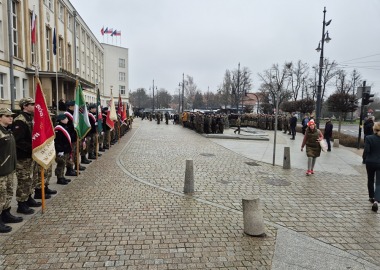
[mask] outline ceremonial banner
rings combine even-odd
[[[73,123],[78,135],[79,139],[83,139],[90,130],[91,129],[91,125],[89,120],[87,107],[84,99],[81,85],[77,82],[76,95],[75,102],[74,117],[73,115],[74,120]]]
[[[102,126],[103,122],[103,119],[101,105],[100,92],[98,87],[97,92],[97,109],[96,113],[97,117],[97,129],[98,133],[101,133],[103,130]]]
[[[36,87],[35,103],[34,112],[34,122],[32,134],[32,158],[41,166],[45,169],[48,169],[55,158],[55,152],[54,141],[55,135],[49,112],[47,108],[45,98],[42,89],[41,84],[38,78],[36,78],[37,82]]]

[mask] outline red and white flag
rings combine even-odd
[[[31,30],[31,40],[32,44],[35,44],[36,42],[36,16],[34,10],[33,11],[32,15]]]
[[[34,118],[34,122],[32,134],[32,158],[41,166],[45,169],[48,169],[55,158],[56,154],[54,144],[55,133],[53,127],[48,109],[46,103],[41,84],[37,77],[36,93],[35,97]]]

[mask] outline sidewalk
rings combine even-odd
[[[257,161],[261,161],[266,163],[273,164],[274,131],[264,131],[253,128],[242,127],[241,130],[240,140],[229,140],[222,138],[225,136],[238,136],[233,133],[233,129],[226,129],[223,135],[218,138],[212,138],[211,140],[239,154]],[[332,152],[322,152],[320,158],[317,158],[315,170],[341,174],[346,175],[361,175],[365,174],[365,165],[362,165],[362,149],[359,150],[342,146],[337,147],[332,147]],[[291,168],[304,169],[306,172],[307,166],[306,152],[301,152],[301,146],[303,138],[303,134],[299,133],[295,136],[295,140],[290,140],[291,136],[283,133],[282,131],[277,131],[277,141],[275,157],[275,164],[283,167],[284,147],[290,147]],[[253,131],[261,135],[259,136],[269,138],[269,141],[261,140],[255,140],[258,134],[253,134]],[[247,138],[250,140],[245,140]]]
[[[304,164],[297,164],[296,154],[303,163],[305,154],[292,149],[292,170],[282,170],[282,156],[278,158],[280,166],[271,166],[270,141],[253,141],[208,139],[192,131],[176,125],[168,125],[136,119],[132,130],[98,160],[89,165],[87,169],[48,202],[46,214],[36,213],[10,234],[0,236],[0,269],[251,269],[380,269],[380,236],[379,215],[372,212],[367,200],[366,179],[360,174],[361,164],[351,166],[353,174],[322,170],[323,163],[313,176],[306,178]],[[267,238],[255,238],[244,235],[243,228],[241,199],[250,196],[260,196],[266,223]],[[194,159],[195,193],[191,195],[183,195],[185,164],[186,159]],[[345,161],[344,155],[355,154],[341,147],[323,155],[333,154]],[[288,143],[286,135],[279,135],[277,148]],[[242,152],[259,156],[259,159],[245,157]],[[300,141],[294,141],[294,148],[300,148]]]

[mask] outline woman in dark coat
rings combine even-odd
[[[316,158],[320,156],[321,150],[320,141],[323,140],[323,136],[322,132],[318,129],[316,128],[314,120],[310,120],[307,125],[309,126],[306,130],[304,138],[301,147],[301,152],[306,144],[306,152],[308,159],[308,168],[306,174],[308,176],[312,174],[314,174],[314,169],[313,171],[316,162]]]
[[[378,203],[380,200],[380,122],[376,122],[373,127],[374,134],[366,137],[364,150],[366,157],[365,164],[366,162],[367,179],[367,183],[369,195],[369,201],[373,203],[372,208],[373,211],[376,212],[378,211]],[[376,176],[376,182],[375,179],[375,174]],[[376,187],[373,186],[376,185]]]

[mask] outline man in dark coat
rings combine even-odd
[[[327,151],[330,152],[331,150],[331,144],[330,140],[332,137],[333,125],[331,121],[331,119],[328,119],[325,125],[324,136],[324,140],[325,138],[328,147]]]
[[[363,126],[364,138],[364,142],[365,144],[366,137],[370,135],[373,135],[374,118],[373,116],[369,116],[367,120],[366,119]],[[366,158],[366,154],[364,150],[363,152],[362,159],[363,159],[362,163],[365,164]]]
[[[290,127],[292,137],[291,140],[295,140],[296,130],[297,122],[297,118],[295,114],[296,113],[293,113],[291,118],[290,119],[289,125]]]

